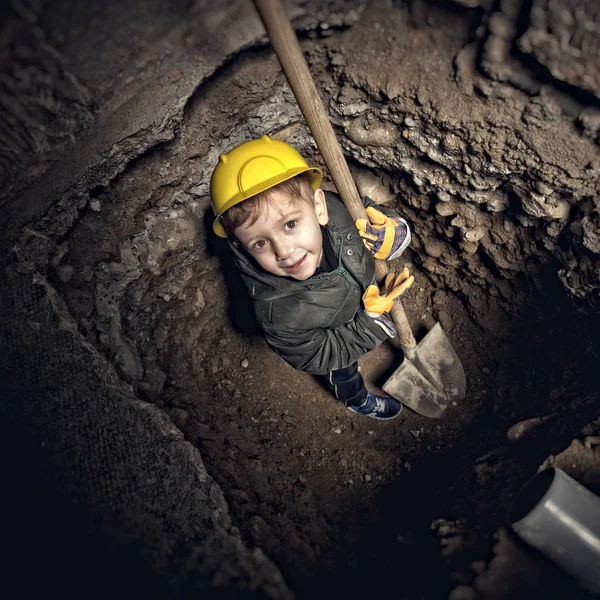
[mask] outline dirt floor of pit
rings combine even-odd
[[[512,498],[548,454],[552,454],[570,441],[574,432],[596,415],[593,404],[582,409],[591,386],[589,379],[570,386],[568,381],[585,373],[585,364],[557,377],[566,358],[552,346],[552,338],[564,341],[568,334],[559,321],[570,313],[568,307],[544,317],[553,323],[505,319],[506,328],[515,331],[502,342],[474,323],[454,297],[447,296],[443,305],[437,305],[435,314],[453,315],[444,326],[465,366],[468,384],[467,399],[459,406],[451,406],[441,421],[432,421],[407,410],[395,422],[383,423],[351,414],[331,398],[310,376],[297,372],[273,355],[260,338],[241,336],[227,323],[213,322],[214,329],[204,333],[219,350],[212,359],[207,380],[209,394],[200,396],[183,392],[187,384],[179,380],[168,409],[176,420],[184,409],[183,431],[199,447],[211,473],[224,489],[236,523],[249,543],[261,546],[276,562],[300,597],[308,597],[317,589],[356,598],[370,592],[382,597],[428,598],[444,597],[455,582],[452,572],[468,572],[471,561],[489,557],[494,529],[503,522]],[[522,419],[553,414],[563,422],[515,448],[506,448],[506,431]],[[369,384],[382,382],[394,361],[394,350],[386,344],[360,361]],[[424,299],[430,300],[437,292],[418,275],[414,294],[405,301],[411,322],[432,325],[434,316],[422,313]],[[455,548],[441,556],[435,521],[462,521],[461,530],[440,535],[445,546],[452,537]],[[546,597],[562,597],[571,584],[563,581],[563,587],[548,588]],[[581,321],[573,335],[574,344],[587,324]]]

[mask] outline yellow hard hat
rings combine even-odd
[[[226,154],[220,154],[218,163],[213,172],[210,183],[211,204],[215,215],[213,230],[219,237],[228,237],[220,221],[222,215],[233,206],[280,183],[307,171],[314,190],[321,185],[322,175],[320,169],[309,166],[296,150],[284,142],[263,135],[261,138],[245,142],[234,148]]]

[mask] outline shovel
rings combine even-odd
[[[398,332],[398,339],[405,359],[383,386],[383,390],[419,414],[432,418],[439,418],[450,402],[463,400],[466,389],[464,370],[451,344],[438,322],[417,345],[400,300],[395,300],[391,315]],[[255,5],[290,86],[345,206],[353,219],[366,218],[366,213],[342,152],[299,45],[297,38],[280,0],[254,0]],[[386,262],[377,260],[376,265],[378,280],[384,278],[387,272]]]

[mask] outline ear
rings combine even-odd
[[[317,215],[318,221],[321,226],[327,225],[328,221],[328,215],[327,206],[324,193],[322,189],[318,188],[314,193],[314,208]]]

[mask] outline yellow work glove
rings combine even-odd
[[[410,288],[414,281],[414,277],[409,275],[409,268],[404,268],[402,272],[396,276],[395,274],[389,273],[386,277],[381,290],[376,286],[372,285],[368,286],[363,296],[363,303],[366,314],[372,318],[385,332],[390,337],[396,337],[397,331],[390,314],[394,301],[398,298]]]
[[[409,275],[409,268],[404,268],[399,274],[389,273],[386,277],[381,290],[375,285],[368,286],[362,298],[365,310],[370,317],[377,317],[390,312],[394,302],[398,298],[410,288],[414,281],[414,276]]]
[[[390,260],[399,256],[409,244],[411,239],[410,231],[408,225],[405,220],[399,217],[389,217],[374,207],[370,206],[366,208],[367,219],[359,219],[355,221],[355,225],[361,237],[364,244],[374,257],[374,258],[384,260]]]

